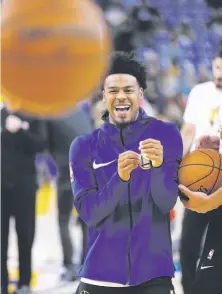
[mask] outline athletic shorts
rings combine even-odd
[[[165,277],[161,277],[163,278],[157,278],[137,286],[127,287],[108,287],[92,285],[81,282],[77,290],[76,294],[175,294],[173,285],[172,284],[171,278]]]
[[[200,262],[198,266],[196,277],[193,286],[192,290],[192,294],[222,294],[222,209],[220,209],[212,220],[209,224],[206,239],[202,256]]]

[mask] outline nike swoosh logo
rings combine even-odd
[[[111,161],[107,163],[96,164],[95,160],[93,163],[93,169],[98,169],[98,168],[106,166],[114,162],[115,161],[117,160],[112,160],[114,161]]]
[[[215,266],[201,266],[201,269],[211,268]]]

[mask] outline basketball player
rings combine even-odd
[[[187,201],[183,201],[184,205],[189,209],[197,212],[198,213],[203,213],[210,212],[209,217],[209,224],[204,249],[198,268],[195,281],[192,288],[192,294],[196,293],[207,294],[209,293],[214,294],[220,294],[222,290],[222,217],[222,187],[210,195],[207,195],[201,192],[192,192],[181,184],[178,188],[190,199]],[[219,131],[220,137],[217,141],[215,137],[206,136],[199,139],[198,148],[216,148],[222,155],[222,103],[217,116],[218,118],[216,127]],[[215,142],[219,142],[218,146],[216,146]]]
[[[32,251],[35,232],[35,214],[36,200],[37,182],[35,164],[35,155],[44,151],[46,144],[46,135],[44,125],[42,121],[26,117],[18,112],[12,112],[9,105],[3,103],[1,111],[1,137],[2,141],[1,148],[1,165],[2,169],[1,180],[1,294],[8,294],[8,282],[9,284],[7,263],[8,257],[8,244],[10,224],[11,217],[14,217],[18,243],[19,271],[19,279],[17,288],[13,294],[27,294],[31,292],[30,288],[32,269]]]
[[[200,84],[194,87],[189,95],[188,102],[184,115],[184,125],[182,128],[181,132],[183,140],[184,150],[183,152],[185,156],[190,151],[194,150],[198,139],[202,136],[207,135],[213,136],[218,134],[215,125],[218,110],[219,106],[222,102],[222,47],[216,55],[215,59],[213,61],[213,74],[215,80]],[[190,294],[190,291],[196,269],[196,265],[200,252],[202,238],[207,227],[208,219],[207,214],[199,214],[190,210],[185,210],[182,228],[181,249],[180,256],[182,276],[182,285],[184,290],[184,294]],[[217,144],[210,147],[216,150],[217,148]]]
[[[143,92],[146,87],[146,75],[144,66],[128,54],[120,52],[114,52],[111,66],[104,83],[103,99],[108,109],[103,116],[104,123],[100,128],[87,135],[76,138],[70,146],[70,174],[75,206],[80,216],[89,227],[88,246],[85,261],[80,273],[81,281],[76,293],[105,294],[134,293],[143,294],[169,294],[174,292],[171,279],[174,275],[170,230],[170,211],[174,206],[177,199],[178,187],[175,179],[179,162],[182,156],[182,139],[176,126],[150,117],[139,107],[140,101],[143,97]]]
[[[185,205],[189,209],[201,213],[211,212],[208,219],[210,219],[205,243],[203,253],[198,266],[196,277],[192,286],[191,294],[201,293],[202,294],[221,294],[222,288],[222,221],[222,187],[215,192],[210,195],[200,192],[193,192],[180,184],[179,188],[189,199]]]
[[[222,220],[222,187],[215,192],[209,196],[201,192],[192,192],[184,186],[179,186],[181,191],[189,198],[189,200],[186,207],[200,213],[205,213],[211,211],[209,218],[210,218],[206,239],[202,256],[199,263],[194,284],[193,283],[191,294],[201,293],[202,294],[221,294],[222,288]]]

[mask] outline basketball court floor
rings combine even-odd
[[[61,272],[61,260],[62,256],[58,233],[57,218],[55,195],[48,199],[48,204],[47,209],[38,209],[36,227],[36,234],[33,252],[33,266],[32,289],[33,293],[38,294],[71,294],[75,292],[79,282],[76,282],[64,285],[58,280]],[[16,238],[14,227],[14,222],[12,219],[11,224],[9,242],[8,264],[10,279],[10,291],[13,291],[18,277],[17,249]],[[76,253],[74,262],[79,263],[81,252],[80,253],[81,236],[81,232],[75,222],[75,216],[71,226]],[[174,280],[176,294],[182,294],[180,283],[180,272],[178,271]],[[43,198],[47,200],[47,197]],[[41,204],[40,206],[45,206]],[[38,204],[39,206],[39,199]]]

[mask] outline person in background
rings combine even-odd
[[[192,90],[189,96],[188,101],[184,115],[184,124],[181,131],[184,147],[184,156],[190,151],[195,150],[197,139],[204,135],[217,135],[217,130],[215,126],[218,110],[222,102],[222,46],[217,53],[213,61],[213,80],[208,82],[196,85]],[[199,214],[194,211],[189,210],[185,210],[182,229],[180,256],[182,276],[182,283],[185,294],[190,294],[192,284],[195,276],[197,260],[198,260],[201,248],[201,242],[208,223],[208,214]]]
[[[30,286],[32,271],[32,250],[35,231],[35,213],[36,201],[37,183],[35,163],[36,154],[44,151],[46,140],[46,134],[43,121],[38,120],[26,117],[20,113],[11,111],[9,106],[2,104],[1,109],[1,167],[2,171],[1,180],[1,294],[8,294],[8,283],[7,256],[10,218],[14,217],[18,242],[19,262],[19,280],[15,294],[26,294],[30,293]]]
[[[70,229],[70,223],[74,206],[73,197],[70,183],[69,166],[68,168],[69,160],[69,147],[74,137],[90,132],[92,129],[92,125],[90,120],[80,108],[77,108],[76,111],[57,119],[46,121],[48,141],[48,150],[55,162],[58,170],[57,185],[58,213],[58,217],[59,231],[62,248],[63,260],[63,265],[61,277],[62,281],[74,281],[77,277],[77,269],[75,264],[74,266],[74,260],[75,254]],[[79,263],[83,262],[87,236],[87,229],[84,223],[78,218],[79,223],[82,228],[83,237],[82,252],[82,259]]]
[[[195,192],[191,191],[186,187],[182,185],[179,185],[180,190],[188,199],[182,201],[187,209],[203,214],[208,213],[209,215],[209,223],[204,248],[191,289],[191,294],[201,293],[202,294],[221,294],[222,288],[222,212],[222,187],[220,187],[209,195],[202,192]],[[222,154],[222,104],[218,116],[218,122],[219,136],[204,136],[200,138],[198,143],[197,148],[213,149],[218,151]]]

